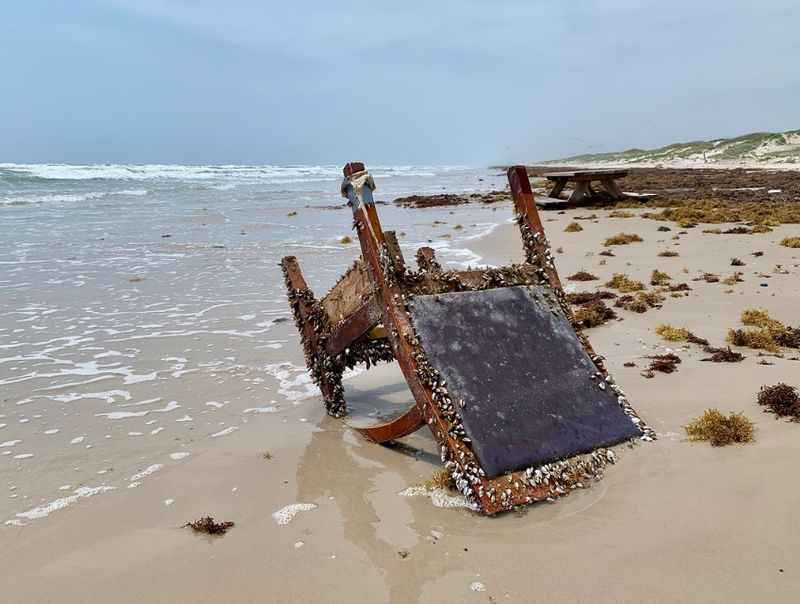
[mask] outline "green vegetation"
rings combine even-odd
[[[800,163],[800,145],[796,141],[800,130],[773,133],[767,132],[751,133],[728,139],[715,139],[707,141],[693,141],[671,144],[663,147],[647,150],[635,148],[617,152],[594,154],[586,154],[565,158],[559,161],[588,163],[597,162],[631,163],[638,162],[667,162],[673,160],[690,159],[705,160],[712,164],[717,160],[729,161],[746,159],[753,161],[792,163]]]

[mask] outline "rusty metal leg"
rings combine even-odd
[[[374,233],[380,245],[386,241],[383,233],[374,203],[369,203],[365,205],[366,211]]]
[[[358,433],[368,440],[375,443],[381,444],[392,441],[412,433],[424,426],[425,422],[418,406],[415,404],[400,416],[386,423],[374,426],[363,428],[354,428]]]
[[[558,199],[565,186],[568,180],[564,178],[559,178],[555,180],[555,184],[549,193],[547,197]]]
[[[562,291],[560,280],[554,265],[542,223],[535,202],[527,172],[524,166],[513,166],[508,169],[507,174],[514,202],[514,208],[525,251],[525,261],[537,267],[539,272],[550,284],[553,289],[558,292]]]
[[[295,257],[289,256],[282,259],[281,264],[284,274],[290,302],[297,327],[301,334],[306,363],[313,380],[320,388],[328,414],[335,417],[345,416],[346,410],[342,380],[344,366],[337,358],[329,354],[326,348],[326,337],[322,334],[327,333],[327,316],[305,281],[298,263]]]

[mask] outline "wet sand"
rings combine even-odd
[[[800,447],[800,425],[775,420],[757,407],[754,399],[761,384],[798,383],[800,361],[769,357],[775,365],[763,366],[754,350],[739,364],[706,363],[697,345],[677,351],[683,360],[676,373],[647,379],[639,375],[648,355],[666,350],[653,328],[661,322],[684,326],[719,346],[743,309],[759,305],[784,322],[797,325],[797,302],[800,297],[800,251],[777,246],[783,236],[800,234],[796,225],[757,235],[711,235],[692,228],[677,241],[656,228],[663,223],[636,218],[615,220],[598,210],[599,222],[581,221],[584,232],[564,233],[564,226],[585,209],[543,216],[563,278],[583,268],[602,280],[579,285],[583,291],[621,271],[646,282],[655,267],[694,288],[687,298],[667,298],[662,308],[642,314],[620,311],[621,320],[587,331],[593,344],[644,419],[659,432],[658,442],[616,448],[621,460],[597,483],[552,504],[538,504],[521,513],[486,519],[466,510],[435,507],[427,497],[404,497],[398,493],[425,480],[439,465],[430,436],[423,430],[391,448],[364,443],[344,422],[326,417],[317,398],[281,403],[277,413],[253,413],[237,427],[237,438],[216,437],[213,445],[182,459],[170,459],[135,488],[105,492],[21,527],[3,526],[0,558],[4,602],[85,602],[88,598],[114,602],[548,602],[793,602],[800,590],[800,522],[797,518],[800,488],[794,478]],[[412,401],[397,369],[390,364],[358,375],[344,383],[354,422],[364,421],[376,406],[382,413]],[[686,441],[681,426],[711,406],[745,413],[758,425],[755,444],[719,448]],[[518,232],[505,224],[472,245],[489,263],[500,263],[521,257]],[[183,523],[206,514],[237,523],[224,537],[195,536]],[[640,234],[645,242],[614,247],[615,258],[597,256],[604,238],[622,231]],[[744,282],[732,287],[690,280],[704,271],[726,276],[742,270]],[[272,513],[297,502],[316,505],[279,525]],[[284,324],[275,338],[295,342],[292,325]],[[298,346],[281,355],[301,364]],[[656,257],[662,249],[676,249],[679,258]],[[731,268],[730,257],[739,256],[748,265]],[[191,439],[175,450],[193,451]],[[772,274],[777,263],[790,274]],[[195,383],[199,395],[209,384]],[[144,459],[138,472],[153,465]]]

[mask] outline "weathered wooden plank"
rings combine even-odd
[[[372,282],[362,261],[358,259],[353,266],[331,289],[320,302],[331,323],[336,324],[353,314],[360,308],[365,298],[370,297],[373,289]]]
[[[364,303],[354,312],[333,327],[331,334],[326,343],[326,347],[329,354],[334,356],[340,353],[356,340],[373,329],[380,321],[380,308],[373,299]]]

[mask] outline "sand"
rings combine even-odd
[[[395,366],[382,366],[348,380],[344,386],[353,417],[344,422],[327,417],[317,398],[281,405],[278,413],[256,413],[231,436],[222,434],[197,454],[179,456],[141,478],[141,485],[85,497],[43,519],[3,528],[0,561],[3,602],[269,602],[752,602],[794,602],[800,592],[800,526],[797,514],[800,486],[794,478],[800,449],[800,425],[776,420],[756,407],[758,387],[782,381],[798,384],[800,361],[769,357],[773,365],[763,366],[753,350],[741,364],[707,364],[699,347],[675,348],[683,360],[677,373],[646,379],[640,375],[647,356],[667,349],[653,330],[659,322],[685,326],[719,346],[744,307],[760,306],[787,323],[796,324],[800,284],[800,252],[776,245],[783,236],[800,234],[796,225],[753,236],[702,234],[702,225],[671,241],[679,227],[666,234],[655,230],[661,223],[638,218],[612,219],[600,210],[600,221],[581,221],[585,231],[565,234],[564,226],[586,210],[544,215],[562,278],[583,268],[605,280],[617,271],[646,281],[655,267],[692,286],[689,298],[668,298],[663,307],[640,315],[620,310],[621,320],[587,331],[591,341],[645,420],[659,432],[658,442],[617,448],[620,459],[601,481],[552,504],[536,504],[525,511],[488,519],[463,509],[435,507],[428,497],[401,497],[400,492],[425,480],[439,466],[431,437],[423,430],[403,440],[405,446],[381,447],[361,441],[346,422],[367,422],[376,407],[382,413],[412,401]],[[754,444],[718,448],[686,441],[682,426],[710,406],[745,413],[758,425]],[[472,245],[490,264],[518,260],[521,248],[515,227],[505,224]],[[223,537],[196,536],[182,524],[208,514],[237,524]],[[597,256],[605,237],[622,231],[640,234],[645,242],[614,247],[615,258]],[[704,270],[725,276],[742,270],[744,282],[735,286],[691,281]],[[297,503],[294,516],[281,525],[272,514]],[[662,249],[676,249],[679,258],[656,257]],[[746,267],[730,267],[731,256],[743,258]],[[143,461],[137,474],[152,469],[151,461]],[[772,274],[777,263],[790,274]]]

